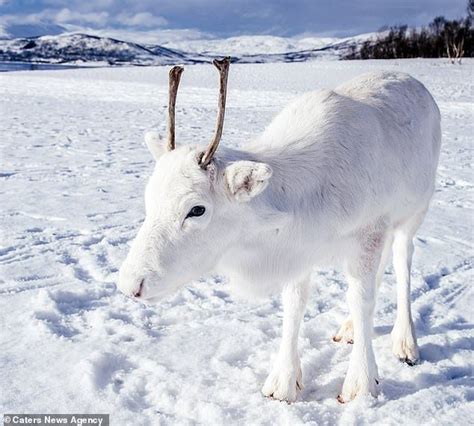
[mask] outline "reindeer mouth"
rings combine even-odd
[[[154,288],[150,288],[151,283],[152,285],[153,277],[147,277],[141,279],[137,288],[131,295],[132,299],[136,301],[147,305],[151,304],[155,304],[162,301],[165,298],[171,295],[175,292],[175,288],[159,288],[161,289]]]

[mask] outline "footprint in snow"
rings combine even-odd
[[[121,387],[125,380],[125,376],[135,369],[135,365],[130,362],[124,355],[107,352],[95,352],[80,364],[78,371],[81,377],[81,381],[96,390],[103,390],[111,386],[114,392],[119,393]]]

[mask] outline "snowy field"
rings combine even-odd
[[[412,296],[415,323],[423,362],[413,367],[401,363],[391,353],[390,333],[395,313],[394,273],[388,268],[376,308],[374,345],[381,379],[379,399],[363,398],[342,406],[336,400],[347,368],[351,346],[333,343],[331,338],[348,312],[345,301],[346,284],[338,270],[313,271],[313,290],[304,320],[300,342],[305,388],[298,401],[291,405],[264,398],[260,392],[279,342],[282,318],[279,299],[245,301],[234,296],[223,278],[215,277],[193,283],[160,305],[147,307],[124,297],[116,291],[117,271],[144,216],[143,189],[154,164],[141,138],[145,129],[156,125],[165,130],[167,95],[167,68],[119,68],[13,72],[0,74],[0,207],[0,412],[71,412],[110,413],[112,425],[188,425],[361,424],[408,425],[421,424],[466,425],[474,422],[473,341],[473,204],[472,139],[474,132],[474,60],[465,60],[462,66],[448,64],[445,60],[408,60],[400,61],[323,62],[231,66],[228,106],[223,143],[236,146],[257,134],[286,103],[301,92],[336,85],[368,70],[387,69],[406,71],[421,80],[433,94],[442,111],[443,145],[436,192],[431,209],[417,236]],[[208,65],[186,67],[177,101],[177,140],[179,144],[208,143],[216,118],[217,72]]]

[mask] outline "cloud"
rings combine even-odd
[[[69,23],[86,25],[103,26],[107,24],[109,20],[109,14],[105,11],[97,13],[83,13],[72,11],[68,8],[64,8],[56,13],[52,12],[49,14],[48,19],[60,24]]]
[[[418,26],[428,23],[434,16],[445,15],[448,19],[465,15],[466,0],[273,0],[190,0],[34,0],[18,0],[10,1],[0,0],[0,22],[16,19],[17,23],[45,21],[47,23],[74,25],[93,28],[97,30],[106,28],[138,30],[145,31],[157,29],[192,29],[221,36],[248,34],[294,35],[306,32],[316,34],[336,35],[340,36],[373,31],[385,25],[406,24],[410,26]]]
[[[6,14],[0,15],[0,23],[14,25],[35,24],[71,24],[77,26],[89,27],[97,29],[104,28],[119,28],[138,29],[161,28],[167,25],[167,19],[153,14],[149,12],[130,13],[120,13],[116,15],[111,15],[108,11],[83,12],[67,8],[58,9],[50,8],[37,13],[21,14]]]
[[[60,23],[67,23],[79,25],[90,25],[97,28],[108,26],[110,27],[137,28],[153,28],[162,27],[167,24],[167,20],[161,16],[157,16],[149,12],[129,13],[121,13],[117,15],[112,15],[105,11],[97,12],[82,12],[72,11],[68,8],[64,8],[57,13],[57,14],[50,17],[53,21]]]
[[[160,16],[156,16],[149,12],[141,12],[133,15],[121,13],[121,14],[114,18],[114,22],[118,24],[122,25],[126,27],[139,27],[144,28],[163,27],[168,23],[166,19]]]

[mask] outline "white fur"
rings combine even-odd
[[[408,75],[400,73],[380,72],[361,76],[331,91],[321,91],[305,94],[286,107],[273,121],[261,136],[240,151],[220,147],[213,161],[205,171],[200,168],[197,160],[203,147],[182,146],[171,152],[150,148],[158,162],[146,190],[146,218],[120,271],[119,287],[125,294],[134,295],[143,281],[140,300],[156,301],[188,282],[212,271],[222,272],[239,285],[259,294],[283,291],[284,322],[281,347],[274,367],[263,389],[263,394],[292,402],[303,384],[297,348],[297,336],[307,297],[308,276],[314,266],[329,262],[340,262],[344,267],[349,283],[348,298],[354,343],[348,371],[340,397],[346,402],[359,395],[377,394],[377,368],[371,342],[372,322],[376,291],[381,279],[393,241],[394,261],[398,290],[398,312],[393,334],[393,350],[398,357],[414,363],[418,356],[410,305],[410,270],[413,236],[422,220],[433,192],[440,145],[440,115],[434,100],[422,84]],[[192,206],[205,206],[206,214],[185,219]],[[156,137],[147,137],[148,144],[161,143]]]

